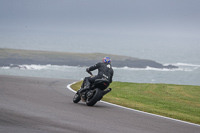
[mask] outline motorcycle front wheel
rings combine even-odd
[[[78,103],[81,99],[80,95],[76,93],[73,98],[73,102],[76,103]]]
[[[92,106],[96,104],[97,102],[97,101],[101,100],[102,96],[102,94],[101,90],[97,88],[98,89],[93,90],[93,92],[92,96],[87,98],[86,103],[88,106]]]

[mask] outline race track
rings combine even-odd
[[[105,103],[99,102],[93,107],[89,107],[82,103],[74,104],[72,100],[74,93],[65,87],[71,83],[75,80],[54,79],[40,78],[28,77],[6,76],[0,75],[0,133],[79,133],[77,132],[84,133],[200,133],[200,126],[167,119],[146,114],[113,106]]]

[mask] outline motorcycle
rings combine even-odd
[[[109,84],[110,84],[108,80],[104,79],[96,79],[94,83],[91,87],[84,90],[85,91],[80,93],[78,92],[77,91],[73,98],[73,102],[76,103],[77,103],[81,100],[86,103],[87,106],[93,106],[99,101],[103,98],[103,96],[110,92],[113,89],[109,88],[108,89]],[[92,76],[93,76],[91,72],[88,73]]]

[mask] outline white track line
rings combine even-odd
[[[107,102],[101,100],[102,103],[104,103],[114,106],[125,109],[133,111],[138,112],[145,114],[146,114],[158,117],[167,119],[175,121],[184,123],[196,126],[199,126],[200,128],[200,125],[198,124],[193,123],[180,120],[167,117],[163,116],[150,113],[149,113],[142,111],[137,110],[125,107],[115,104]],[[68,85],[67,86],[68,89],[73,92],[76,93],[76,91],[71,88],[71,85],[75,84],[77,82],[74,82]]]

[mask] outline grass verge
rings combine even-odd
[[[112,103],[116,104],[130,108],[139,110],[168,117],[177,119],[194,123],[200,124],[200,86],[181,85],[163,84],[138,83],[118,82],[114,82],[109,86],[113,89],[112,90],[111,92],[104,96],[103,100]],[[71,85],[72,89],[77,90],[80,88],[82,81],[80,81],[75,84]]]

